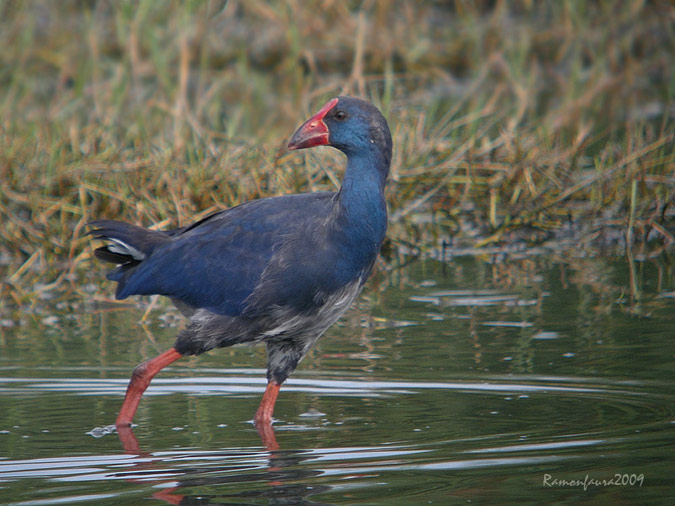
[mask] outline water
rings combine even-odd
[[[19,505],[82,504],[412,504],[497,503],[666,504],[673,496],[675,389],[673,374],[675,304],[673,269],[664,254],[640,257],[631,267],[623,257],[572,258],[550,255],[516,258],[461,257],[447,262],[421,261],[375,278],[356,306],[326,334],[281,391],[275,414],[276,449],[263,441],[250,422],[264,388],[264,350],[256,348],[223,349],[198,358],[182,359],[158,375],[140,405],[134,430],[119,435],[108,426],[114,421],[133,365],[170,347],[181,319],[165,306],[155,305],[144,324],[139,324],[146,306],[120,305],[76,299],[47,301],[16,317],[2,320],[0,371],[0,503]]]

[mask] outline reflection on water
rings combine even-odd
[[[277,405],[273,446],[269,434],[259,435],[250,421],[265,387],[263,351],[251,347],[225,350],[174,364],[154,380],[138,410],[135,429],[118,433],[108,425],[114,421],[133,365],[171,344],[176,331],[172,309],[156,308],[150,326],[138,327],[141,311],[129,306],[81,308],[81,301],[67,301],[51,314],[24,312],[3,329],[0,350],[0,504],[236,504],[349,504],[486,502],[537,503],[543,501],[658,503],[671,496],[675,411],[672,371],[674,308],[672,268],[649,260],[629,271],[622,259],[582,259],[574,265],[545,257],[499,263],[457,258],[447,265],[422,261],[380,279],[339,325],[331,329],[283,388]],[[606,484],[617,476],[620,484]],[[644,475],[640,483],[630,477]]]

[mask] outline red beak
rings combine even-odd
[[[307,148],[320,145],[329,145],[329,131],[323,120],[326,115],[338,102],[338,98],[333,98],[322,107],[317,114],[313,116],[300,126],[294,134],[289,142],[288,147],[290,150]]]

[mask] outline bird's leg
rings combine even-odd
[[[127,426],[131,425],[133,418],[144,392],[149,385],[153,377],[162,369],[183,356],[174,348],[172,348],[156,357],[140,364],[134,370],[130,382],[128,386],[123,404],[116,420],[116,426]]]
[[[117,425],[117,434],[120,441],[126,454],[141,456],[148,456],[149,454],[141,450],[139,443],[131,427],[127,425]]]
[[[282,385],[271,379],[268,383],[259,407],[255,415],[254,419],[256,426],[267,425],[271,424],[275,403],[281,386]]]
[[[282,385],[271,379],[268,384],[258,409],[255,415],[254,420],[256,428],[264,446],[270,451],[276,451],[279,447],[275,437],[274,429],[271,423],[275,404],[281,386]]]

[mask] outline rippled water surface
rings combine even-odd
[[[134,431],[118,435],[112,428],[133,365],[168,349],[182,321],[169,306],[154,305],[141,324],[149,299],[125,305],[75,299],[53,300],[2,321],[0,345],[0,503],[23,505],[76,504],[407,504],[499,503],[666,504],[674,496],[675,398],[675,299],[672,267],[663,255],[634,261],[631,270],[623,257],[573,259],[542,256],[521,258],[461,257],[443,263],[430,260],[377,276],[352,310],[325,335],[281,391],[276,410],[275,436],[279,449],[267,447],[250,422],[265,386],[263,349],[242,347],[178,361],[155,378],[136,415]]]

